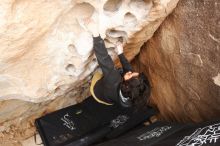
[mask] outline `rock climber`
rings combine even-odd
[[[110,105],[117,104],[123,107],[132,107],[133,105],[140,106],[146,105],[148,99],[150,95],[150,85],[146,77],[141,73],[135,72],[123,53],[123,45],[119,40],[117,43],[115,49],[118,55],[120,61],[122,65],[122,72],[118,69],[115,68],[114,63],[112,59],[108,53],[103,40],[100,36],[93,38],[94,50],[99,66],[102,70],[102,74],[98,72],[95,73],[92,80],[90,90],[92,95],[95,99],[98,102],[106,105]]]

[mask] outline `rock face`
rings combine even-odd
[[[19,99],[34,102],[40,102],[49,100],[65,94],[67,92],[81,85],[80,83],[95,70],[97,64],[92,53],[93,44],[92,39],[92,35],[96,36],[99,34],[106,39],[106,46],[113,47],[116,41],[120,38],[127,42],[127,49],[134,50],[130,59],[138,53],[140,47],[145,41],[151,37],[162,21],[173,9],[179,0],[128,0],[124,1],[120,0],[104,0],[100,1],[88,0],[66,1],[60,0],[51,0],[47,1],[41,0],[34,2],[26,0],[19,1],[9,0],[2,0],[0,3],[1,18],[0,27],[0,88],[0,100],[5,99]],[[116,55],[113,50],[109,50],[113,57]],[[142,31],[148,26],[149,31]]]
[[[125,43],[125,52],[129,59],[133,59],[135,55],[139,53],[140,49],[144,42],[152,37],[153,34],[165,18],[176,6],[178,0],[103,0],[99,1],[91,0],[40,0],[36,1],[20,0],[1,0],[0,5],[0,83],[0,141],[8,145],[7,140],[10,143],[29,136],[34,133],[33,122],[35,118],[52,111],[78,102],[89,94],[85,91],[89,85],[88,80],[90,80],[91,75],[97,67],[97,63],[93,54],[92,36],[97,36],[99,33],[105,40],[106,46],[110,47],[109,52],[114,59],[116,55],[113,48],[115,43],[121,37]]]
[[[163,118],[167,120],[175,120],[184,122],[187,121],[196,121],[218,118],[220,114],[220,86],[219,82],[220,78],[220,2],[217,0],[198,0],[194,1],[188,0],[183,0],[179,2],[177,7],[173,13],[169,16],[166,19],[157,31],[152,39],[147,42],[134,62],[134,63],[141,62],[140,69],[148,73],[151,80],[153,93],[152,94],[152,101],[159,109]]]

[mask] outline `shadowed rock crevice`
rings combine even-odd
[[[219,51],[220,44],[215,38],[219,38],[220,36],[216,28],[219,28],[220,10],[216,7],[220,5],[217,0],[211,1],[193,1],[188,0],[180,2],[174,12],[166,18],[166,19],[155,33],[153,37],[143,46],[140,53],[133,62],[138,70],[138,67],[147,74],[151,80],[152,90],[151,103],[157,107],[160,111],[160,116],[164,119],[170,121],[188,122],[189,121],[198,122],[200,121],[217,119],[220,114],[220,106],[219,108],[220,100],[220,86],[213,79],[220,73],[220,49]],[[209,35],[213,32],[215,32],[215,37],[213,38]]]

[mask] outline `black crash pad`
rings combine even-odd
[[[175,123],[157,122],[148,126],[142,126],[130,131],[124,135],[116,139],[105,142],[97,145],[98,146],[119,146],[117,145],[124,146],[219,146],[220,144],[220,120],[218,121],[212,121],[194,124],[179,124]]]
[[[157,112],[149,107],[144,110],[138,110],[131,108],[123,108],[116,105],[108,106],[101,104],[97,102],[91,96],[82,102],[54,112],[37,119],[36,118],[35,124],[45,146],[69,146],[76,145],[78,146],[89,145],[98,141],[103,138],[107,139],[111,139],[116,137],[129,130],[148,119]]]

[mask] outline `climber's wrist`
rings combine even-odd
[[[122,43],[117,43],[116,46],[116,51],[118,55],[122,54],[123,52],[123,47]]]

